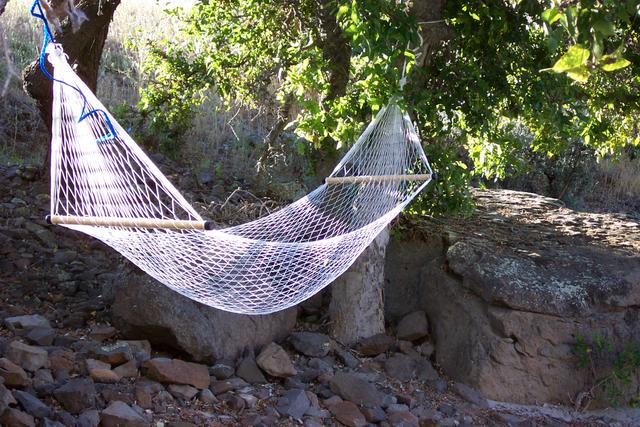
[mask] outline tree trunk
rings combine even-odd
[[[359,340],[385,331],[384,314],[384,271],[386,248],[389,238],[388,230],[385,230],[357,260],[350,269],[337,280],[332,287],[332,298],[330,306],[331,332],[336,339],[346,345],[353,345]],[[422,52],[418,66],[428,67],[433,49],[443,41],[452,37],[452,31],[443,22],[436,22],[441,20],[446,0],[428,0],[413,3],[411,12],[418,22],[430,22],[421,25],[421,35],[423,39]],[[417,81],[415,87],[421,87]]]
[[[115,10],[120,3],[120,0],[81,0],[76,6],[88,16],[88,21],[83,23],[78,32],[73,33],[69,21],[64,25],[61,33],[54,33],[55,40],[62,44],[71,64],[76,66],[76,70],[79,75],[92,91],[96,91],[99,67],[104,45]],[[23,70],[24,89],[31,97],[35,99],[40,112],[48,128],[51,129],[52,87],[52,82],[44,76],[39,67],[39,62],[35,61]]]
[[[332,299],[330,305],[330,315],[331,319],[330,332],[335,339],[345,345],[353,345],[362,339],[385,331],[384,312],[384,272],[386,249],[389,239],[389,233],[386,228],[360,256],[350,269],[334,282],[332,289]]]
[[[0,16],[4,13],[6,5],[7,5],[8,1],[9,0],[0,0]]]

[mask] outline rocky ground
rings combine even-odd
[[[310,307],[296,331],[283,341],[264,345],[258,353],[247,352],[237,360],[218,360],[211,364],[196,363],[166,348],[155,348],[146,340],[128,340],[112,325],[109,306],[104,302],[101,283],[118,281],[136,269],[102,244],[62,228],[48,227],[43,219],[48,209],[48,184],[34,178],[38,171],[25,166],[0,170],[0,320],[0,424],[8,426],[177,426],[258,425],[435,426],[546,426],[638,425],[639,417],[631,411],[579,413],[552,406],[521,406],[489,401],[473,389],[444,377],[432,363],[433,347],[425,314],[419,311],[408,314],[393,329],[393,335],[378,335],[365,340],[353,348],[346,348],[324,335],[326,324],[320,308],[315,317]]]

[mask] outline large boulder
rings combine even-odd
[[[112,285],[112,289],[107,289],[105,294],[111,296],[113,320],[115,325],[123,335],[133,339],[146,339],[155,345],[169,346],[188,353],[195,361],[212,362],[217,359],[235,359],[247,348],[258,348],[270,342],[283,340],[291,331],[295,324],[297,310],[294,308],[270,315],[250,316],[231,313],[212,308],[196,302],[177,293],[148,277],[132,274],[124,282]]]
[[[396,320],[413,311],[423,310],[427,313],[435,346],[435,359],[448,375],[475,388],[488,398],[523,403],[568,402],[593,384],[592,374],[587,369],[579,370],[574,352],[579,336],[588,340],[604,336],[615,350],[640,337],[640,224],[629,217],[574,212],[564,207],[559,201],[527,193],[502,190],[474,192],[479,207],[473,217],[423,221],[413,220],[408,224],[420,238],[394,239],[387,250],[385,299],[388,318]]]

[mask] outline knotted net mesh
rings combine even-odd
[[[96,224],[65,226],[100,239],[130,260],[147,273],[175,291],[204,304],[228,311],[247,314],[266,314],[290,307],[310,297],[332,282],[347,269],[373,240],[429,182],[431,170],[411,120],[394,102],[382,109],[330,175],[326,183],[296,202],[272,214],[249,223],[220,230],[206,230],[124,225],[100,225],[99,218],[202,221],[201,217],[136,144],[70,67],[59,45],[50,44],[47,48],[48,60],[54,67],[51,203],[51,216],[96,218]]]

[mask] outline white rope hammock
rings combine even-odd
[[[221,230],[210,230],[208,225],[127,134],[70,67],[60,46],[52,43],[47,47],[48,60],[54,66],[51,204],[51,222],[91,235],[115,249],[147,273],[174,290],[201,303],[227,311],[246,314],[266,314],[290,307],[310,297],[332,282],[348,268],[373,240],[430,181],[432,172],[410,118],[394,102],[382,109],[341,161],[324,184],[302,199],[270,215],[249,223]]]

